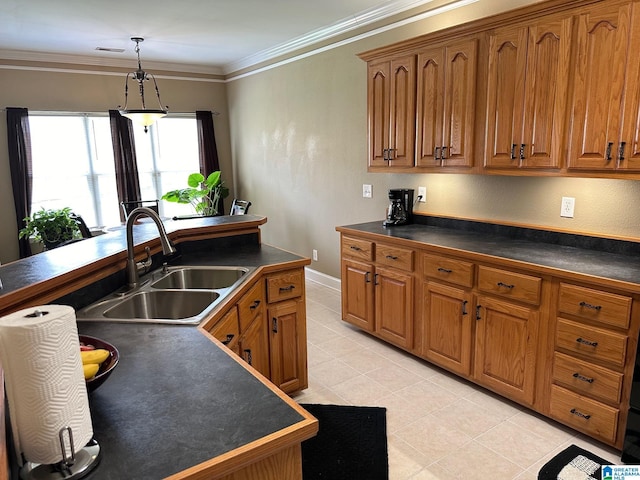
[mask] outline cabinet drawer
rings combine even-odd
[[[541,278],[498,269],[482,266],[480,266],[478,272],[478,289],[484,292],[495,294],[532,304],[539,304],[542,279]]]
[[[259,280],[238,302],[238,309],[240,332],[244,333],[254,319],[261,315],[265,310],[264,304],[265,304],[263,283]]]
[[[239,339],[239,328],[238,313],[235,306],[226,314],[210,329],[210,333],[217,339],[229,348],[233,350],[237,344]]]
[[[354,257],[359,259],[373,261],[373,242],[344,236],[342,238],[342,245],[341,252],[343,256],[347,256]]]
[[[618,422],[619,410],[582,396],[552,384],[551,390],[550,413],[551,416],[589,434],[600,438],[609,442],[614,442],[616,437]]]
[[[561,348],[582,355],[590,360],[595,360],[608,363],[615,366],[622,367],[625,363],[627,340],[627,336],[622,335],[603,329],[585,325],[564,319],[559,318],[557,321],[556,338],[556,348]]]
[[[559,310],[564,313],[599,322],[604,324],[627,329],[629,326],[632,300],[630,297],[623,296],[601,291],[573,285],[561,283],[559,293]]]
[[[471,263],[455,259],[444,257],[437,255],[423,254],[423,267],[424,275],[442,280],[462,286],[471,287],[473,283],[474,265]]]
[[[287,299],[294,298],[301,296],[303,292],[303,270],[294,270],[277,274],[267,276],[267,301],[271,303]]]
[[[393,267],[407,271],[413,271],[413,256],[414,254],[413,250],[397,247],[388,246],[383,244],[376,244],[376,263]]]
[[[572,390],[579,393],[616,404],[620,402],[623,378],[622,374],[575,358],[561,353],[556,352],[554,355],[553,372],[553,379],[558,383],[563,384]]]

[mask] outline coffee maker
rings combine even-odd
[[[390,189],[388,192],[388,196],[390,203],[387,210],[387,216],[383,224],[384,227],[409,224],[413,222],[413,205],[414,189]]]

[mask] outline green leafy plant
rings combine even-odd
[[[188,187],[183,189],[172,190],[164,194],[161,198],[166,201],[184,204],[191,204],[197,214],[206,216],[217,215],[219,203],[221,198],[226,198],[229,194],[229,189],[224,186],[224,182],[221,178],[221,171],[215,171],[206,178],[200,173],[194,173],[190,174],[187,181]]]
[[[79,226],[75,216],[69,207],[58,209],[46,209],[43,207],[38,211],[34,212],[31,216],[24,219],[26,226],[19,231],[19,238],[33,238],[44,243],[46,249],[54,248],[62,242],[76,238],[81,238]]]

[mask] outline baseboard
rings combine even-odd
[[[305,266],[305,277],[306,279],[320,284],[326,287],[339,291],[341,290],[341,280],[309,268]]]

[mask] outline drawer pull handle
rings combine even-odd
[[[390,260],[396,260],[399,258],[396,256],[390,255],[386,255],[386,258]]]
[[[476,308],[476,320],[478,321],[482,319],[481,316],[481,305],[477,305]]]
[[[440,151],[440,147],[435,147],[434,150],[434,159],[436,160],[441,160],[439,152]]]
[[[437,270],[440,272],[449,274],[452,273],[452,270],[443,268],[441,267],[440,266]]]
[[[372,272],[366,272],[365,275],[365,281],[366,283],[370,283],[371,281],[371,277],[370,279],[371,273]]]
[[[597,310],[601,310],[602,306],[600,305],[593,305],[588,303],[584,301],[583,301],[578,304],[582,307]]]
[[[249,308],[252,310],[256,309],[260,304],[262,302],[259,300],[255,300],[253,303]]]
[[[278,321],[277,317],[273,317],[272,320],[272,332],[277,334],[278,332]]]
[[[464,300],[463,302],[462,300],[462,310],[461,315],[463,316],[468,314],[467,309],[467,305],[468,301]]]
[[[245,356],[245,361],[250,365],[252,365],[252,354],[251,349],[246,349],[244,350]]]
[[[354,245],[351,245],[349,248],[355,251],[361,251],[362,249],[358,246]]]
[[[512,289],[516,286],[513,284],[506,284],[502,282],[499,282],[498,281],[497,286],[502,287],[509,289]]]
[[[591,416],[590,414],[584,414],[574,408],[570,410],[570,414],[571,412],[572,414],[585,419],[585,420],[589,420]]]
[[[228,334],[227,333],[226,338],[223,342],[222,341],[223,345],[227,345],[232,341],[235,336],[234,334]]]
[[[577,344],[578,343],[583,344],[588,346],[597,347],[598,343],[599,342],[595,342],[584,339],[581,337],[580,337],[576,339]]]
[[[573,377],[577,379],[591,384],[592,383],[593,383],[595,379],[593,378],[586,377],[582,375],[577,372],[576,371],[573,375]]]
[[[288,292],[292,291],[295,287],[295,285],[291,284],[293,285],[291,285],[284,287],[280,287],[279,290],[281,292]]]

